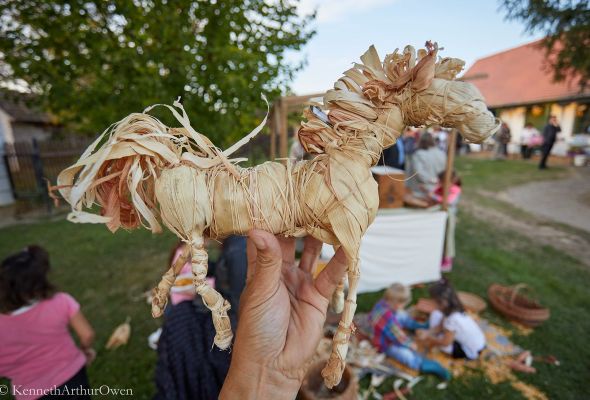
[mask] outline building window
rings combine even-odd
[[[538,104],[527,107],[525,117],[525,123],[531,123],[536,129],[542,130],[546,124],[550,114],[551,106],[550,102],[545,104]]]
[[[582,103],[577,105],[576,110],[574,124],[574,128],[573,133],[576,134],[583,133],[590,134],[590,102],[588,103]]]

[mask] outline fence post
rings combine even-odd
[[[31,156],[36,182],[40,193],[46,205],[48,213],[52,213],[52,204],[51,200],[47,191],[47,185],[44,178],[44,174],[43,165],[40,152],[39,146],[37,141],[34,137],[32,140],[32,151]]]
[[[14,203],[16,199],[16,194],[13,177],[9,163],[8,158],[7,144],[5,142],[0,150],[2,157],[2,161],[3,165],[0,168],[0,173],[2,168],[4,168],[8,182],[9,190],[9,195],[3,197],[5,198],[0,198],[0,205],[5,205]]]

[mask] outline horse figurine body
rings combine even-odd
[[[205,137],[192,129],[182,106],[168,107],[184,128],[169,128],[146,113],[133,114],[111,127],[84,153],[78,162],[60,174],[57,188],[73,207],[69,219],[75,222],[105,223],[112,230],[145,226],[155,232],[161,231],[159,220],[189,245],[178,262],[167,271],[154,291],[152,314],[157,317],[163,312],[170,289],[182,264],[190,257],[196,290],[212,313],[216,331],[215,344],[222,349],[230,347],[232,335],[227,312],[229,304],[217,291],[206,284],[207,260],[204,237],[222,238],[232,234],[243,235],[255,227],[276,234],[300,237],[310,235],[325,243],[342,247],[347,257],[347,274],[349,289],[330,358],[322,373],[328,388],[339,383],[344,368],[356,305],[357,287],[360,274],[359,249],[362,237],[376,216],[378,205],[378,189],[369,169],[379,161],[382,150],[394,144],[406,125],[418,126],[433,123],[457,128],[471,141],[480,142],[498,130],[498,123],[488,111],[479,92],[470,84],[453,80],[464,64],[456,59],[436,60],[437,44],[427,43],[427,49],[416,52],[409,45],[400,54],[398,50],[381,61],[372,46],[361,58],[363,64],[355,64],[323,98],[324,114],[307,109],[298,137],[305,150],[317,156],[313,159],[292,164],[269,162],[250,168],[241,168],[229,156],[236,146],[225,152],[218,149]],[[83,212],[82,207],[98,203],[102,210],[100,216]]]

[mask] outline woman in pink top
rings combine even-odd
[[[89,399],[89,386],[85,366],[94,359],[95,353],[91,346],[94,340],[94,331],[80,310],[79,304],[67,293],[57,292],[47,278],[50,267],[48,252],[38,246],[29,246],[22,251],[3,260],[0,269],[0,375],[9,378],[12,383],[12,394],[18,399],[35,399],[56,397],[62,399]],[[75,332],[83,349],[78,349],[69,331],[69,327]]]

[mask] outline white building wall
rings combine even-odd
[[[509,153],[516,153],[520,151],[520,138],[523,127],[524,128],[526,116],[526,107],[517,107],[515,108],[507,109],[503,110],[499,113],[499,117],[502,121],[507,123],[510,129],[511,133],[511,142],[508,147]]]
[[[561,132],[552,150],[552,154],[556,155],[565,156],[567,152],[568,145],[567,144],[568,140],[572,137],[575,120],[575,116],[577,105],[577,103],[571,103],[564,106],[556,104],[551,105],[551,114],[556,116],[561,127]]]
[[[6,143],[14,143],[14,137],[12,127],[12,119],[7,113],[0,109],[0,146],[2,146]]]

